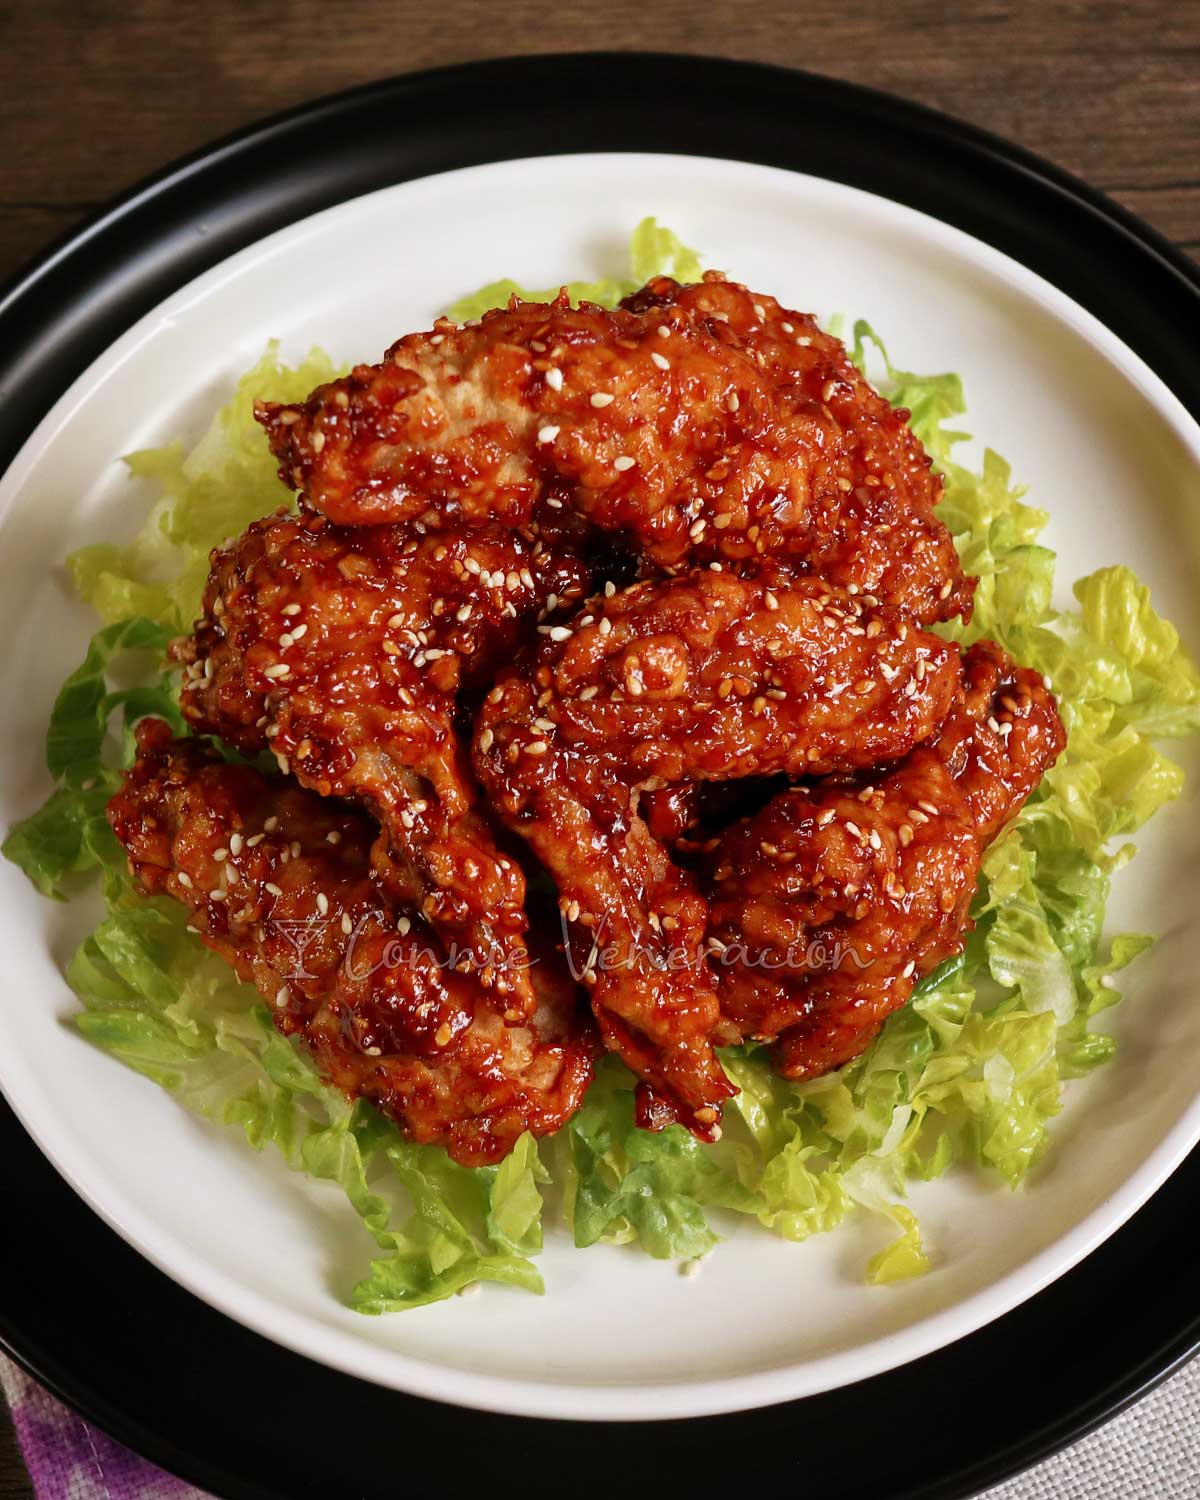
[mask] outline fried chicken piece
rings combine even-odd
[[[319,517],[279,514],[253,524],[241,538],[216,553],[195,635],[175,645],[174,655],[187,665],[181,708],[189,724],[251,754],[269,747],[303,785],[323,794],[364,801],[383,826],[374,862],[392,898],[418,907],[443,940],[467,951],[484,983],[509,994],[512,1018],[528,1013],[534,1002],[524,959],[524,878],[516,863],[498,850],[453,722],[459,690],[488,681],[544,611],[581,594],[588,575],[579,559],[495,526],[431,533],[401,527],[339,528]]]
[[[704,563],[786,558],[905,607],[925,623],[970,610],[972,586],[963,576],[950,536],[932,512],[941,489],[918,440],[851,364],[842,345],[805,318],[717,277],[688,289],[661,278],[618,310],[515,302],[463,329],[443,318],[431,334],[411,334],[392,346],[381,365],[359,365],[347,377],[317,388],[301,406],[257,405],[284,482],[303,492],[306,504],[340,522],[365,523],[423,518],[439,524],[493,520],[522,525],[540,501],[575,508],[603,532],[623,536],[649,570],[674,571]]]
[[[958,691],[959,648],[915,628],[891,606],[864,604],[812,577],[787,584],[706,572],[680,579],[642,584],[588,603],[570,626],[553,627],[530,663],[501,678],[483,704],[476,727],[474,764],[496,810],[524,838],[556,881],[566,919],[585,930],[590,953],[584,970],[603,1037],[650,1086],[642,1114],[656,1124],[677,1117],[701,1134],[710,1133],[729,1089],[711,1046],[721,1020],[702,948],[706,908],[689,874],[675,866],[638,813],[638,793],[685,781],[726,781],[778,772],[806,775],[853,769],[902,756],[935,731]]]
[[[777,1040],[776,1061],[781,1074],[796,1079],[816,1076],[857,1057],[922,978],[962,947],[982,852],[1008,819],[1016,813],[1063,747],[1066,737],[1053,700],[1039,675],[1015,665],[993,642],[970,647],[964,663],[964,696],[936,739],[880,778],[789,789],[716,840],[706,867],[711,898],[710,945],[722,1011],[743,1038]]]
[[[869,384],[839,339],[823,331],[812,316],[784,308],[774,299],[711,272],[700,283],[682,286],[666,276],[657,278],[621,304],[636,312],[666,317],[673,327],[682,319],[713,339],[746,352],[773,386],[782,421],[806,432],[808,448],[829,454],[829,466],[813,471],[803,537],[798,542],[790,533],[795,521],[765,494],[725,520],[717,555],[724,560],[801,555],[807,567],[844,589],[852,587],[902,606],[923,623],[971,614],[974,580],[964,576],[951,534],[934,513],[944,485],[908,423],[909,412],[894,407]]]
[[[437,939],[418,914],[389,904],[372,878],[370,851],[378,830],[362,811],[221,759],[210,745],[199,739],[175,741],[162,720],[144,720],[137,728],[138,759],[109,805],[109,821],[129,856],[130,870],[147,894],[166,893],[187,907],[204,943],[267,999],[279,1030],[307,1044],[322,1076],[349,1096],[366,1098],[404,1127],[414,1141],[441,1143],[464,1166],[496,1161],[508,1152],[525,1129],[539,1136],[557,1130],[579,1106],[590,1075],[592,1044],[572,1013],[573,987],[552,989],[527,1025],[507,1026],[487,990],[447,965]]]

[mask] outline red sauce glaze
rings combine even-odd
[[[444,319],[291,407],[262,402],[255,410],[301,510],[268,517],[214,553],[201,621],[171,652],[185,668],[182,708],[189,726],[248,753],[274,752],[279,775],[227,763],[203,740],[173,741],[165,724],[139,726],[139,756],[109,814],[141,887],[182,901],[204,941],[269,998],[278,1026],[309,1044],[324,1076],[467,1163],[498,1160],[524,1131],[552,1132],[578,1107],[601,1042],[638,1075],[638,1123],[716,1139],[730,1086],[716,1049],[747,1038],[768,1041],[785,1076],[807,1079],[856,1057],[921,978],[962,946],[981,857],[1061,751],[1065,733],[1047,686],[988,641],[962,652],[923,627],[970,613],[974,589],[936,512],[942,485],[910,427],[811,318],[712,273],[692,287],[659,277],[616,309],[515,303],[464,328]],[[551,877],[558,909],[548,904],[530,872]]]
[[[638,812],[638,792],[683,782],[725,781],[772,772],[806,775],[845,771],[903,755],[936,730],[959,690],[958,648],[917,628],[892,606],[866,603],[810,577],[785,581],[703,572],[675,580],[642,584],[589,600],[569,626],[552,627],[528,662],[502,677],[485,701],[476,724],[474,763],[496,812],[524,837],[557,883],[562,911],[590,954],[583,966],[601,1033],[651,1087],[661,1111],[703,1128],[715,1124],[720,1101],[730,1091],[712,1049],[723,1029],[704,949],[707,909],[690,876],[674,864]]]
[[[492,995],[474,977],[449,967],[443,947],[417,911],[389,904],[372,875],[371,850],[379,829],[365,813],[245,766],[224,762],[204,740],[174,741],[168,724],[151,718],[137,726],[138,758],[109,807],[109,821],[128,854],[131,872],[148,894],[165,893],[186,906],[203,941],[264,995],[281,1030],[308,1043],[323,1076],[351,1096],[366,1098],[403,1125],[414,1140],[441,1143],[466,1166],[494,1161],[505,1155],[525,1129],[539,1136],[557,1130],[579,1105],[591,1073],[592,1042],[574,1016],[573,987],[548,964],[531,969],[540,989],[536,1011],[519,1025],[507,1024]]]
[[[973,585],[963,575],[949,534],[933,514],[941,486],[906,422],[861,376],[838,340],[820,330],[813,319],[712,274],[693,288],[659,278],[617,310],[515,302],[462,329],[447,320],[393,344],[383,362],[318,388],[304,405],[258,407],[285,482],[302,491],[306,503],[337,521],[526,522],[542,497],[581,512],[597,529],[625,536],[645,563],[660,571],[783,557],[904,607],[921,622],[970,613]]]
[[[792,1078],[814,1077],[857,1056],[924,976],[961,949],[982,853],[1064,748],[1065,734],[1052,699],[1038,674],[1017,667],[993,642],[982,642],[966,652],[962,696],[935,739],[883,775],[789,789],[711,842],[704,885],[711,898],[710,945],[722,1013],[742,1037],[777,1041],[779,1071]]]
[[[175,645],[174,656],[187,666],[181,708],[195,730],[216,735],[248,753],[272,749],[282,770],[319,793],[364,801],[384,826],[373,861],[392,898],[417,908],[443,939],[471,952],[482,983],[506,995],[513,1020],[527,1015],[533,1004],[525,948],[524,877],[515,860],[499,851],[453,723],[459,690],[489,681],[539,619],[579,598],[589,575],[577,555],[497,526],[426,533],[403,527],[339,528],[320,517],[277,515],[256,523],[231,545],[216,552],[196,633]]]

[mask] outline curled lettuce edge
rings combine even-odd
[[[305,1052],[277,1033],[259,996],[202,947],[173,903],[137,895],[103,809],[132,753],[132,725],[149,712],[180,722],[177,677],[163,661],[166,643],[197,616],[210,548],[280,503],[274,466],[250,413],[253,396],[295,401],[338,371],[319,349],[289,369],[271,345],[188,454],[178,444],[130,456],[130,472],[157,485],[161,496],[131,543],[86,546],[68,560],[75,590],[105,621],[55,700],[45,757],[55,788],[43,806],[10,831],[2,849],[46,896],[67,900],[86,879],[100,876],[108,912],[71,959],[66,975],[82,1006],[75,1021],[88,1040],[171,1091],[180,1102],[341,1193],[380,1252],[344,1290],[349,1306],[369,1315],[425,1305],[487,1280],[541,1293],[543,1186],[557,1183],[575,1245],[635,1243],[656,1259],[696,1260],[719,1244],[719,1230],[749,1218],[792,1242],[833,1229],[855,1210],[873,1213],[896,1234],[866,1265],[866,1281],[880,1285],[922,1273],[930,1263],[915,1214],[903,1203],[909,1182],[935,1179],[957,1164],[974,1165],[1015,1189],[1045,1151],[1064,1083],[1110,1060],[1116,1041],[1092,1022],[1119,999],[1118,977],[1153,941],[1141,933],[1102,937],[1111,876],[1134,855],[1127,838],[1182,789],[1182,772],[1153,742],[1200,729],[1200,673],[1136,576],[1124,565],[1100,570],[1074,584],[1075,610],[1052,607],[1055,555],[1037,542],[1046,515],[1025,503],[1005,461],[988,449],[977,471],[953,459],[965,404],[958,375],[921,376],[895,368],[872,328],[856,323],[850,352],[909,417],[946,484],[941,509],[968,571],[980,576],[974,619],[944,629],[964,642],[989,635],[1046,676],[1058,694],[1069,733],[1066,751],[1013,825],[985,854],[967,950],[932,973],[864,1054],[834,1074],[800,1085],[777,1077],[764,1047],[726,1048],[722,1060],[740,1091],[726,1108],[721,1143],[703,1147],[678,1126],[653,1135],[633,1125],[633,1078],[615,1058],[605,1058],[579,1113],[540,1147],[528,1134],[499,1166],[464,1169],[437,1147],[414,1145],[364,1101],[352,1104],[322,1083]],[[633,233],[626,277],[564,284],[569,298],[611,305],[658,273],[695,281],[702,263],[673,233],[647,218]],[[457,302],[449,314],[464,322],[513,297],[547,300],[559,294],[500,280]]]

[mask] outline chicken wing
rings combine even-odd
[[[364,1097],[402,1125],[413,1140],[440,1143],[465,1166],[495,1161],[507,1153],[525,1129],[542,1136],[559,1128],[579,1106],[590,1075],[592,1042],[573,1014],[570,995],[548,977],[541,1004],[526,1025],[506,1025],[488,990],[449,966],[437,938],[418,913],[389,904],[372,878],[370,852],[378,829],[364,812],[224,760],[201,739],[175,741],[161,720],[143,720],[137,731],[139,757],[109,807],[109,821],[129,856],[130,870],[147,893],[166,893],[187,907],[203,941],[267,998],[279,1030],[308,1044],[323,1077],[352,1097]]]
[[[691,877],[673,863],[638,813],[638,792],[686,781],[721,781],[778,772],[808,775],[851,769],[902,756],[935,731],[957,693],[959,649],[914,627],[889,605],[867,605],[812,578],[784,584],[707,571],[681,579],[639,585],[589,602],[571,625],[551,627],[533,659],[501,678],[482,706],[475,734],[475,766],[497,812],[525,839],[555,880],[566,920],[587,933],[584,972],[603,1037],[649,1085],[642,1114],[655,1124],[680,1117],[701,1134],[711,1129],[729,1089],[711,1046],[722,1025],[702,947],[707,911]]]
[[[539,616],[580,595],[588,574],[577,557],[494,526],[431,534],[400,527],[338,528],[317,517],[280,514],[256,523],[237,541],[215,553],[202,617],[193,636],[175,645],[175,656],[187,666],[181,706],[188,723],[251,754],[270,747],[283,770],[322,794],[363,800],[384,826],[375,857],[378,871],[395,899],[416,905],[443,939],[464,950],[484,983],[508,994],[514,1019],[534,1004],[524,961],[524,878],[516,862],[498,850],[453,723],[459,689],[487,681]]]
[[[661,278],[614,312],[588,305],[513,303],[464,328],[442,319],[431,334],[407,335],[375,366],[359,365],[346,378],[318,387],[301,406],[258,405],[283,481],[302,491],[308,505],[346,524],[422,518],[436,524],[496,520],[523,525],[539,502],[576,509],[601,531],[622,536],[651,572],[781,556],[904,607],[923,622],[969,613],[973,585],[964,578],[949,534],[933,514],[941,487],[912,431],[855,369],[842,345],[804,318],[717,276],[688,289]]]
[[[937,738],[882,776],[791,788],[713,841],[706,872],[711,903],[710,946],[722,1012],[741,1037],[777,1041],[777,1067],[789,1078],[812,1077],[843,1064],[865,1049],[888,1015],[907,1001],[917,982],[962,947],[982,852],[1060,753],[1066,737],[1052,697],[1037,674],[1015,666],[997,646],[986,641],[969,648],[964,664],[964,695]]]

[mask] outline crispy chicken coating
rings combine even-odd
[[[529,521],[539,502],[576,509],[595,527],[623,538],[650,572],[782,557],[905,607],[924,623],[970,611],[972,585],[963,575],[950,537],[933,512],[941,487],[917,438],[853,366],[843,346],[808,318],[714,275],[692,288],[660,278],[618,310],[515,302],[464,328],[442,319],[432,333],[407,335],[375,366],[361,365],[293,407],[261,402],[257,409],[286,483],[303,492],[306,504],[341,523],[423,519],[435,524]]]
[[[966,652],[963,697],[930,747],[918,749],[888,774],[791,788],[713,841],[706,872],[711,902],[710,945],[722,1011],[741,1037],[777,1041],[776,1064],[785,1077],[814,1077],[857,1056],[923,977],[962,948],[983,850],[1020,807],[1064,746],[1066,736],[1053,699],[1038,674],[1016,667],[995,644],[983,641]]]
[[[964,577],[951,535],[935,514],[943,483],[908,423],[909,412],[894,407],[867,382],[839,339],[822,330],[813,316],[785,309],[774,298],[752,291],[713,272],[700,283],[685,286],[659,276],[622,305],[678,326],[681,319],[723,345],[745,351],[771,383],[779,409],[779,421],[804,434],[803,445],[814,457],[803,530],[775,498],[756,496],[729,519],[719,515],[720,543],[715,553],[721,560],[742,562],[758,557],[800,557],[809,568],[841,588],[856,589],[903,606],[916,620],[926,623],[971,613],[975,580]]]
[[[319,793],[364,801],[384,826],[374,861],[393,898],[417,907],[441,937],[469,953],[483,983],[509,995],[514,1018],[534,1005],[524,957],[524,878],[517,864],[497,848],[454,723],[459,690],[487,682],[543,613],[580,596],[588,574],[576,556],[495,526],[433,533],[399,527],[339,528],[318,517],[280,514],[255,523],[233,544],[215,553],[202,616],[193,636],[175,645],[175,656],[187,665],[181,705],[189,724],[249,753],[271,748],[283,770]]]
[[[551,627],[533,659],[501,678],[480,709],[475,738],[475,766],[497,812],[526,840],[557,883],[563,912],[589,947],[584,972],[603,1037],[649,1085],[642,1113],[659,1123],[675,1115],[702,1133],[714,1125],[728,1087],[711,1046],[721,1021],[702,947],[707,911],[690,875],[676,866],[638,813],[638,793],[685,781],[727,781],[774,772],[807,775],[849,770],[900,757],[934,732],[957,694],[959,649],[915,627],[889,605],[866,605],[812,577],[785,584],[704,571],[681,579],[640,584],[588,602],[570,626]]]
[[[242,765],[227,763],[202,739],[173,740],[168,724],[144,719],[137,729],[138,758],[109,807],[109,822],[128,853],[131,871],[146,893],[166,893],[187,907],[203,941],[267,998],[279,1030],[308,1044],[323,1077],[350,1096],[366,1098],[403,1126],[414,1141],[442,1143],[457,1161],[473,1166],[502,1158],[526,1129],[540,1136],[557,1130],[579,1106],[590,1075],[592,1044],[573,1014],[573,989],[547,977],[539,1007],[525,1025],[506,1025],[489,991],[449,966],[437,938],[418,913],[389,903],[371,875],[371,849],[378,829],[364,812]]]

